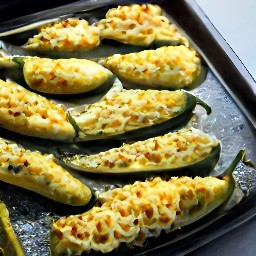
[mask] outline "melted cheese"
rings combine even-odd
[[[201,62],[195,51],[183,46],[170,46],[166,47],[162,47],[155,50],[147,50],[136,53],[125,54],[125,55],[116,54],[101,61],[102,65],[109,69],[120,78],[131,83],[139,84],[142,86],[147,86],[151,88],[156,88],[159,86],[172,89],[179,89],[193,85],[193,84],[200,75],[201,71]]]
[[[125,168],[137,169],[143,171],[152,168],[177,168],[187,166],[195,163],[207,158],[213,149],[215,147],[219,144],[218,140],[198,130],[194,129],[189,131],[181,131],[174,133],[169,133],[165,135],[153,138],[143,141],[136,142],[132,144],[125,144],[119,148],[114,148],[107,151],[92,155],[84,156],[86,155],[78,155],[75,157],[71,158],[71,163],[82,167],[86,169],[93,169],[95,168],[103,171],[107,168],[120,171],[120,169]]]
[[[86,20],[82,20],[74,18],[71,18],[61,22],[47,25],[41,28],[40,33],[29,39],[25,46],[26,48],[31,49],[47,50],[62,51],[87,50],[92,49],[99,45],[100,41],[99,34],[99,29],[93,26],[90,26]]]
[[[79,128],[87,135],[97,135],[101,134],[109,136],[112,135],[119,134],[145,127],[147,127],[164,122],[176,116],[183,111],[186,104],[186,94],[182,91],[174,91],[176,92],[161,90],[163,91],[151,90],[124,90],[121,92],[116,92],[107,97],[103,100],[89,105],[84,112],[72,115]]]
[[[28,58],[25,62],[23,70],[25,79],[28,85],[32,88],[41,92],[56,94],[73,94],[87,92],[93,90],[101,85],[109,79],[113,75],[110,71],[95,62],[89,60],[72,58],[70,59],[56,59],[40,58],[32,59]]]
[[[10,81],[6,82],[0,79],[0,123],[3,127],[18,133],[36,137],[59,140],[71,140],[75,135],[75,131],[72,125],[67,120],[66,114],[62,106],[58,106],[44,97],[32,92],[13,82]]]
[[[89,211],[83,214],[60,218],[52,225],[51,246],[53,255],[61,255],[65,253],[79,255],[90,250],[100,251],[106,253],[118,248],[123,242],[131,246],[136,245],[142,246],[148,236],[158,236],[161,230],[169,230],[176,219],[187,218],[195,211],[203,211],[214,201],[221,201],[221,198],[226,195],[228,188],[228,182],[214,177],[209,177],[203,178],[197,177],[193,179],[188,177],[176,178],[165,181],[158,177],[151,181],[139,182],[119,188],[100,194],[99,198],[102,205],[99,207],[94,207]]]
[[[164,40],[172,42],[172,44],[183,44],[188,46],[188,42],[186,38],[182,36],[178,29],[174,24],[170,24],[169,20],[165,17],[161,15],[162,11],[160,7],[156,5],[146,4],[140,5],[134,4],[129,6],[119,6],[115,8],[109,10],[106,15],[106,18],[101,20],[94,25],[100,29],[100,37],[103,38],[113,39],[127,44],[144,45],[150,45],[155,40]]]
[[[67,204],[76,205],[84,205],[88,203],[91,197],[91,192],[89,188],[73,176],[59,165],[55,163],[53,155],[46,154],[42,154],[38,151],[34,151],[26,150],[21,146],[9,141],[0,138],[0,180],[4,181],[8,183],[28,189],[54,200]]]
[[[143,13],[147,14],[152,17],[153,16],[159,16],[162,14],[162,10],[160,6],[156,5],[148,4],[141,4],[143,5],[136,4],[132,4],[128,6],[119,6],[116,8],[112,8],[107,11],[106,16],[108,18],[116,17],[121,19],[124,20],[128,18],[130,18],[134,20],[139,20],[141,13]]]

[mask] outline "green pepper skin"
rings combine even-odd
[[[84,168],[74,164],[70,161],[68,156],[67,158],[63,157],[62,160],[68,167],[77,171],[82,172],[89,173],[93,175],[102,175],[106,176],[119,178],[123,178],[127,179],[132,173],[132,179],[138,180],[144,180],[147,178],[157,176],[161,176],[162,178],[166,178],[174,176],[185,176],[194,177],[199,176],[204,177],[209,176],[210,172],[214,169],[219,159],[221,148],[220,144],[213,148],[210,154],[204,159],[196,163],[187,166],[176,168],[161,168],[159,167],[147,169],[148,168],[137,170],[139,169],[125,168],[120,168],[120,170],[113,170],[110,168],[101,169],[93,168]]]
[[[172,130],[172,129],[176,129],[187,123],[189,121],[193,114],[192,112],[196,106],[197,103],[201,104],[201,100],[199,102],[197,97],[185,91],[186,97],[186,103],[183,108],[183,109],[178,115],[173,118],[160,124],[142,128],[122,134],[118,135],[109,136],[101,134],[95,135],[93,136],[84,134],[82,130],[81,130],[72,116],[72,113],[67,109],[67,115],[70,122],[73,126],[77,133],[75,140],[76,142],[83,141],[100,140],[113,139],[119,141],[135,141],[141,139],[145,139],[159,135],[162,135]],[[211,108],[205,103],[203,106],[206,110],[208,114]],[[80,111],[81,107],[80,105],[77,109]],[[73,108],[72,112],[77,111]]]
[[[221,214],[217,216],[219,218],[225,215],[225,203],[229,200],[233,193],[236,184],[232,174],[245,153],[241,150],[229,167],[221,175],[213,177],[207,177],[204,184],[203,179],[199,178],[195,182],[187,177],[181,178],[181,182],[174,178],[172,185],[174,185],[173,189],[178,189],[178,193],[174,197],[172,202],[164,204],[164,208],[161,207],[161,197],[166,202],[170,202],[165,197],[165,193],[170,187],[163,185],[163,191],[161,191],[161,178],[156,178],[160,183],[156,188],[159,194],[156,193],[151,202],[152,194],[155,190],[147,190],[151,186],[150,181],[145,185],[143,183],[129,185],[120,191],[115,191],[108,193],[108,191],[99,194],[99,200],[100,204],[103,208],[97,220],[102,216],[110,216],[111,213],[116,213],[122,209],[132,209],[131,212],[135,212],[134,207],[140,214],[131,217],[130,223],[136,225],[134,219],[147,213],[144,209],[150,209],[156,206],[156,210],[152,210],[152,220],[149,225],[141,224],[140,228],[148,229],[146,234],[143,238],[143,242],[140,246],[151,242],[146,238],[153,237],[157,237],[163,229],[167,232],[172,232],[202,219],[203,223],[196,223],[187,230],[185,229],[182,235],[195,234],[195,231],[200,230],[217,219],[212,219],[210,215],[207,223],[202,218],[207,216],[210,212],[221,210]],[[53,228],[51,235],[51,247],[54,253],[56,247],[60,250],[54,254],[62,255],[70,249],[72,255],[81,255],[85,252],[93,249],[97,252],[103,247],[92,247],[91,244],[81,242],[82,246],[77,250],[77,245],[81,240],[75,243],[77,237],[70,230],[75,227],[83,232],[90,225],[86,226],[82,222],[90,221],[88,217],[91,213],[82,215],[72,216],[58,220]],[[161,216],[162,212],[167,215],[170,211],[164,209],[170,208],[173,213],[172,221],[168,226],[164,227],[154,223],[154,221]],[[128,246],[134,246],[133,241],[124,242],[124,247],[118,248],[120,245],[117,240],[117,246],[111,249],[117,249],[117,253],[121,254],[125,249],[132,249]],[[141,203],[142,209],[135,208],[136,203],[138,198],[145,200],[145,205],[152,205],[147,208]],[[112,224],[108,229],[115,229]],[[178,233],[171,237],[171,239],[176,236],[181,234]],[[88,236],[95,234],[93,230]],[[153,215],[157,210],[160,214]],[[125,225],[128,221],[124,218]],[[159,226],[159,232],[155,231]],[[187,183],[188,190],[186,190],[186,181]],[[128,207],[124,208],[127,203]],[[130,215],[126,214],[125,218]],[[121,217],[119,222],[122,223]],[[77,224],[81,222],[81,226]],[[162,232],[162,236],[166,235]],[[61,240],[64,236],[65,240]],[[173,190],[170,191],[175,194]]]

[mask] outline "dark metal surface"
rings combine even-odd
[[[176,21],[191,38],[196,48],[204,57],[210,68],[205,81],[198,87],[191,91],[212,107],[212,112],[208,117],[199,105],[195,110],[195,114],[189,125],[199,128],[208,133],[212,133],[222,142],[222,150],[220,160],[213,174],[218,174],[227,167],[241,148],[245,148],[247,157],[256,163],[256,131],[241,109],[241,104],[232,99],[230,92],[236,94],[236,88],[231,87],[234,80],[244,84],[243,74],[233,77],[234,67],[221,48],[215,48],[214,38],[208,35],[206,27],[203,31],[198,28],[205,26],[196,16],[187,16],[193,13],[193,9],[184,9],[185,1],[170,1],[167,5],[165,1],[159,1],[164,7],[167,13],[173,16]],[[255,178],[255,170],[243,166],[238,168],[236,174],[241,188],[247,195],[244,200],[223,217],[223,211],[218,211],[189,227],[168,235],[163,234],[160,238],[155,239],[143,249],[128,252],[129,256],[135,253],[142,254],[147,250],[147,255],[162,255],[167,254],[182,255],[195,249],[238,226],[243,224],[254,216],[256,212],[256,203],[253,197],[256,186]],[[7,205],[14,228],[28,256],[49,256],[49,238],[50,226],[52,219],[69,214],[77,214],[85,211],[89,207],[73,207],[60,205],[31,192],[0,182],[0,197]],[[59,149],[66,150],[67,145],[31,139],[0,129],[0,136],[13,139],[30,148],[38,149],[44,152],[51,152],[56,153]],[[119,186],[128,182],[120,179],[104,179],[98,175],[93,176],[72,172],[81,180],[95,191],[102,191],[110,187]],[[79,145],[79,151],[93,152],[110,145],[98,142]],[[231,84],[226,85],[227,78],[231,78]],[[86,1],[93,5],[100,1]],[[224,76],[218,71],[222,69],[226,72]],[[122,1],[116,1],[117,5]],[[246,98],[247,94],[241,96]],[[204,227],[207,231],[206,237]],[[249,96],[248,103],[251,100]]]
[[[75,2],[76,1],[68,0],[64,0],[44,1],[37,1],[35,4],[35,1],[31,0],[11,0],[7,1],[1,1],[0,6],[0,21],[1,23],[10,21],[11,20],[19,18],[23,16],[32,14],[37,12],[41,12],[48,9]]]

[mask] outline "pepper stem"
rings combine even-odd
[[[198,97],[193,94],[189,92],[185,92],[191,95],[196,99],[196,103],[202,106],[206,111],[208,115],[211,114],[212,110],[210,106],[205,102]]]
[[[222,177],[227,176],[231,176],[233,172],[237,166],[240,161],[244,159],[245,155],[245,150],[240,150],[236,156],[235,158],[230,165],[226,170],[221,176]]]
[[[202,106],[206,111],[208,115],[211,114],[212,110],[210,106],[205,102],[201,100],[201,99],[196,96],[195,96],[197,103],[198,104]]]
[[[24,66],[24,57],[20,57],[16,56],[12,58],[12,61],[16,63],[22,67]]]

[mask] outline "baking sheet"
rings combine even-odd
[[[216,69],[209,70],[205,81],[198,87],[192,91],[212,107],[212,112],[209,116],[205,115],[201,107],[197,107],[193,121],[190,123],[206,132],[213,133],[222,142],[222,150],[220,160],[213,174],[217,174],[226,168],[241,148],[245,148],[247,157],[251,159],[253,163],[256,163],[256,131],[238,106],[237,102],[232,98],[224,85],[217,78]],[[122,252],[118,251],[116,255],[125,254],[143,254],[147,251],[147,255],[165,252],[179,254],[183,254],[196,248],[217,236],[221,235],[238,225],[242,224],[254,215],[256,211],[252,211],[256,206],[253,197],[256,188],[254,170],[242,165],[237,170],[236,175],[238,178],[240,187],[246,194],[246,198],[237,206],[227,214],[223,214],[223,210],[216,211],[194,225],[190,226],[172,234],[163,235],[159,238],[150,240],[146,247],[128,252]],[[14,228],[24,248],[26,255],[49,255],[49,240],[50,224],[53,219],[63,215],[81,213],[88,209],[91,206],[79,207],[69,207],[57,204],[38,195],[16,187],[1,182],[0,189],[1,198],[7,205]],[[49,152],[49,144],[55,154],[59,149],[67,151],[70,147],[64,144],[60,144],[33,139],[10,132],[0,128],[0,136],[7,138],[12,139],[31,149],[39,149],[43,152]],[[100,190],[104,190],[115,186],[119,186],[127,182],[119,179],[106,179],[99,176],[83,175],[73,172],[74,175],[91,187],[93,191]],[[108,143],[97,142],[97,146],[93,143],[88,143],[83,146],[83,150],[92,152],[100,149],[109,147]],[[211,232],[211,222],[217,223],[221,223],[217,231]],[[200,232],[207,227],[207,238],[199,240]],[[95,2],[95,8],[100,1],[83,1],[89,2],[91,7]],[[191,38],[197,50],[202,53],[202,49],[197,47],[193,38]],[[212,66],[209,60],[206,58],[207,65]],[[233,216],[234,221],[230,221],[231,218],[225,216]],[[124,2],[118,1],[114,1],[118,4]],[[104,1],[106,5],[109,1]]]

